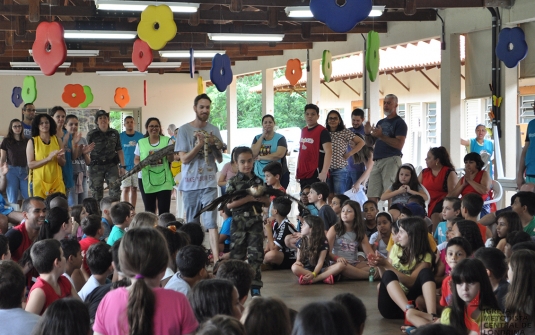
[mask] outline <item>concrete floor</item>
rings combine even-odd
[[[354,294],[362,300],[367,309],[367,318],[364,335],[375,335],[400,334],[400,327],[403,323],[403,320],[390,320],[382,318],[377,309],[377,282],[371,283],[367,281],[342,281],[332,285],[320,283],[312,285],[306,285],[302,286],[298,284],[297,279],[290,270],[279,270],[277,271],[266,271],[262,273],[264,286],[261,291],[263,297],[276,296],[282,299],[286,303],[288,307],[298,311],[307,304],[313,302],[330,300],[336,295],[349,292]],[[136,212],[144,212],[144,207],[139,191],[136,206]],[[171,206],[171,212],[175,214],[176,201],[172,199]],[[208,237],[207,234],[203,245],[209,247]]]

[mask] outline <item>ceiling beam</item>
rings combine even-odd
[[[441,9],[448,8],[459,8],[482,7],[511,7],[515,0],[415,0],[415,5],[417,9],[432,9],[437,8]],[[373,5],[384,5],[388,9],[392,8],[399,9],[404,9],[406,5],[406,0],[375,0]]]

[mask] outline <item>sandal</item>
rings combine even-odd
[[[312,284],[312,281],[310,280],[305,280],[303,275],[302,275],[300,276],[299,277],[299,281],[298,281],[300,285],[308,285]]]
[[[407,315],[406,315],[408,310],[414,308],[414,301],[408,301],[406,306],[406,310],[404,312],[404,325],[409,326],[414,326],[411,322],[407,320]]]
[[[334,284],[334,279],[333,275],[330,275],[325,279],[322,281],[327,284],[332,285]]]
[[[410,334],[417,329],[416,327],[412,326],[401,326],[401,328],[400,328],[403,333]]]

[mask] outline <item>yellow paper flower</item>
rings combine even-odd
[[[160,5],[158,6],[150,5],[141,13],[141,20],[138,25],[137,29],[138,37],[149,45],[152,50],[161,50],[166,44],[168,42],[174,38],[177,32],[177,27],[173,17],[173,14],[170,8],[166,5]]]

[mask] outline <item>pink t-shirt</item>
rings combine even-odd
[[[161,288],[157,288],[153,290],[156,297],[156,302],[154,318],[154,334],[174,334],[178,335],[194,333],[198,327],[198,323],[195,317],[192,309],[186,297],[181,293]],[[127,308],[129,291],[125,288],[118,288],[105,295],[98,307],[93,328],[94,332],[112,335],[127,335],[129,331],[127,312]]]
[[[221,175],[225,175],[226,176],[225,179],[227,181],[236,175],[237,174],[232,171],[232,166],[230,162],[227,162],[223,167],[221,171]]]

